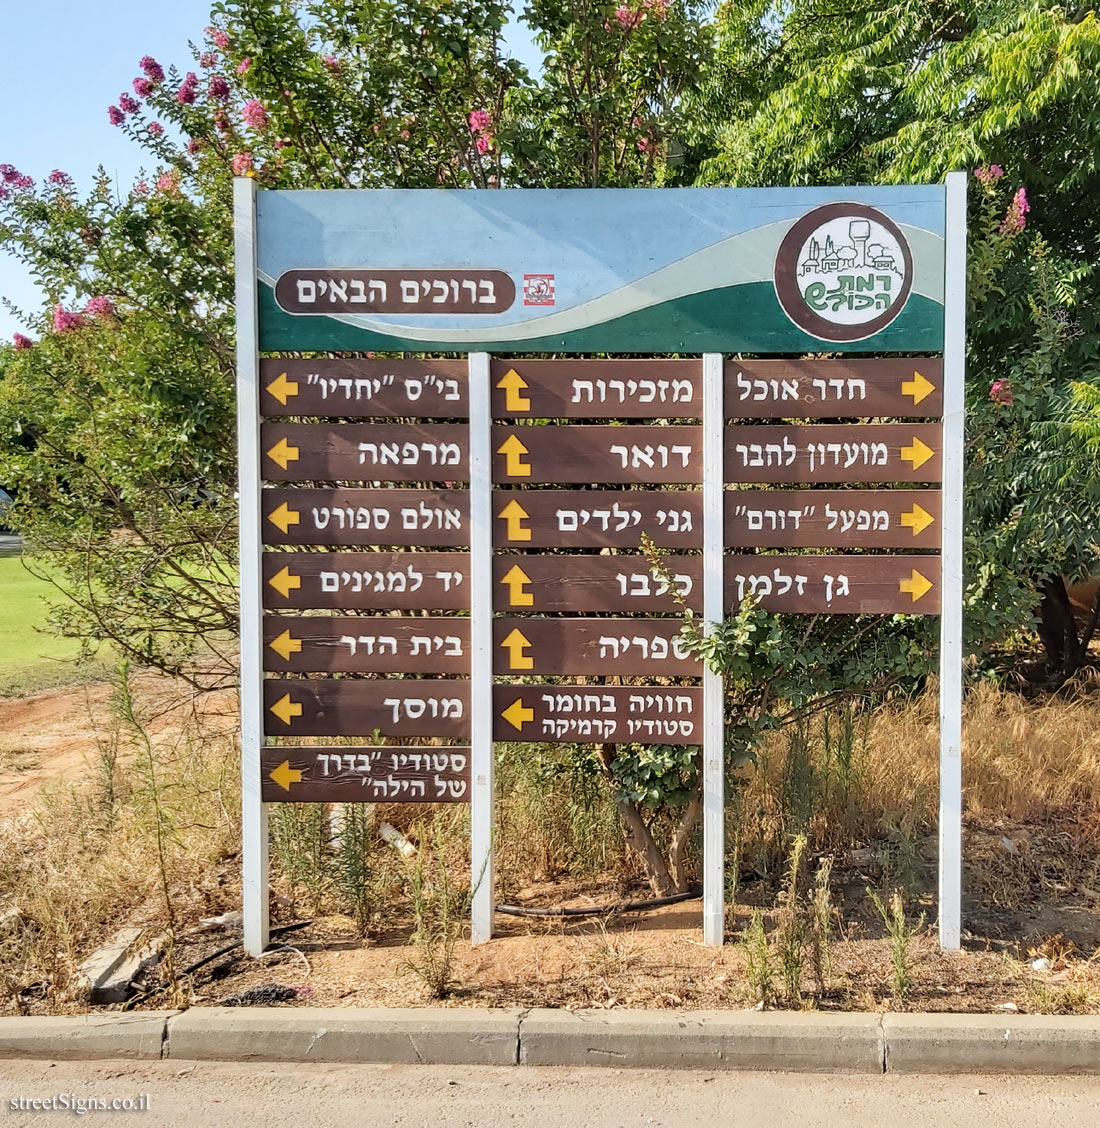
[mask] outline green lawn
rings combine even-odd
[[[17,696],[56,686],[74,684],[103,676],[105,667],[98,661],[80,663],[76,662],[79,646],[76,641],[57,637],[49,631],[47,624],[47,602],[59,599],[60,595],[51,584],[32,575],[17,557],[0,557],[0,696]]]

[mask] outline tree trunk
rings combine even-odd
[[[1048,580],[1043,587],[1038,633],[1050,663],[1058,669],[1064,678],[1069,677],[1076,671],[1079,649],[1077,630],[1073,612],[1063,578],[1059,575]]]
[[[669,867],[677,892],[685,892],[689,886],[684,868],[684,855],[687,845],[694,830],[699,821],[703,806],[701,780],[694,788],[687,807],[673,835],[669,853]]]

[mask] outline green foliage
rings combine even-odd
[[[895,890],[886,904],[873,890],[868,888],[867,893],[886,928],[890,946],[892,966],[891,987],[895,999],[902,1003],[907,999],[912,987],[912,977],[909,959],[909,948],[911,941],[921,933],[925,919],[923,912],[915,923],[910,923],[906,915],[904,903],[901,893]]]

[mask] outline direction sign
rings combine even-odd
[[[701,663],[689,655],[680,636],[682,625],[681,619],[601,618],[498,618],[493,621],[495,673],[503,675],[613,674],[627,676],[701,676]]]
[[[894,490],[731,490],[725,492],[725,544],[730,547],[899,548],[937,548],[940,543],[941,492],[937,490]]]
[[[727,482],[750,483],[823,483],[938,482],[942,476],[942,430],[939,424],[814,424],[787,426],[762,425],[730,426],[725,429],[725,478]]]
[[[770,612],[849,614],[939,614],[941,607],[940,584],[940,557],[931,555],[915,556],[885,555],[808,556],[756,555],[725,558],[725,589],[727,609],[735,610],[747,596],[756,596],[761,607]]]
[[[284,679],[267,679],[263,683],[264,731],[267,736],[333,736],[366,737],[373,734],[398,737],[436,736],[461,739],[469,736],[469,681],[461,680],[369,679]]]
[[[266,609],[426,610],[468,610],[468,554],[464,553],[336,552],[268,553],[263,556],[263,601]]]
[[[467,480],[467,426],[459,424],[381,424],[377,423],[321,424],[270,422],[261,426],[262,476],[271,481],[334,480],[338,481],[451,482]]]
[[[646,483],[693,484],[702,481],[702,429],[697,426],[593,426],[496,426],[492,427],[493,471],[495,481],[503,483]]]
[[[499,491],[493,495],[494,543],[497,547],[564,548],[599,547],[638,548],[643,533],[661,548],[701,548],[702,541],[700,492],[688,489],[656,491],[560,490]]]
[[[423,359],[323,358],[317,359],[277,358],[260,360],[260,408],[264,416],[394,417],[465,418],[468,410],[468,364],[460,360]]]
[[[468,747],[349,747],[301,747],[280,746],[261,748],[261,789],[264,802],[435,802],[448,803],[469,801],[470,757]]]
[[[336,672],[466,674],[469,668],[469,619],[456,617],[399,617],[266,616],[264,622],[264,669],[275,672]]]
[[[648,560],[642,555],[598,555],[531,554],[498,556],[493,560],[495,604],[499,610],[543,612],[578,611],[624,611],[648,614],[664,612],[675,614],[681,610],[676,594],[695,610],[701,609],[701,582],[702,566],[700,557],[670,556],[663,561],[668,575],[653,571]]]
[[[343,546],[404,545],[443,547],[468,544],[468,495],[463,490],[327,488],[296,488],[292,489],[266,489],[261,492],[263,540],[267,544],[327,545]]]
[[[701,367],[697,360],[520,360],[494,359],[492,366],[492,412],[494,418],[699,418],[701,414]]]
[[[702,742],[702,689],[697,686],[655,686],[633,687],[563,684],[548,684],[540,686],[497,686],[494,691],[495,735],[500,740],[589,742],[626,741],[678,744],[698,744]]]
[[[943,358],[889,358],[855,359],[842,358],[825,360],[725,360],[725,414],[731,418],[939,417],[942,413]]]

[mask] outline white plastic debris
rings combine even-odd
[[[1040,972],[1048,972],[1052,970],[1052,961],[1048,958],[1042,956],[1031,961],[1030,966],[1033,970]]]
[[[416,847],[399,831],[391,824],[387,822],[381,822],[379,826],[379,832],[384,841],[393,846],[406,858],[414,857],[417,852]]]

